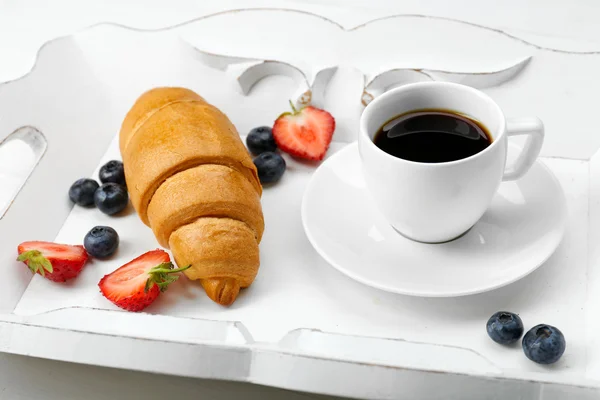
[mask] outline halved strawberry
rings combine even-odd
[[[17,260],[25,263],[33,273],[37,273],[52,281],[59,282],[64,282],[78,276],[88,259],[88,255],[82,245],[67,245],[41,241],[30,241],[21,243],[18,247],[18,256]]]
[[[293,111],[281,114],[275,122],[272,130],[273,136],[279,148],[291,155],[311,160],[322,160],[328,150],[335,128],[335,120],[331,114],[324,110],[309,106],[296,110],[293,104],[290,102]]]
[[[172,275],[185,270],[191,266],[174,269],[169,256],[165,251],[157,249],[146,253],[129,262],[101,279],[99,283],[99,287],[103,295],[115,305],[129,311],[141,311],[152,303],[162,291],[166,290],[169,284],[177,280],[179,275]]]

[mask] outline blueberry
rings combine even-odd
[[[504,311],[500,311],[492,315],[489,319],[486,325],[487,332],[491,339],[500,344],[511,344],[517,341],[522,335],[524,331],[523,323],[519,316],[513,313]]]
[[[278,154],[273,152],[265,152],[254,158],[254,163],[258,171],[258,174],[261,184],[277,182],[282,176],[286,168],[285,160]]]
[[[277,146],[272,134],[272,128],[265,126],[261,126],[251,130],[246,139],[246,143],[249,151],[255,155],[259,155],[265,152],[272,152],[276,150]]]
[[[75,203],[81,206],[89,206],[94,204],[94,192],[98,189],[99,185],[96,181],[92,179],[83,178],[78,180],[73,183],[69,190],[69,198]]]
[[[541,324],[534,327],[525,334],[522,343],[523,350],[528,359],[540,364],[552,364],[559,360],[563,354],[566,348],[566,343],[563,333],[557,328],[549,325]]]
[[[119,236],[113,228],[106,226],[96,226],[87,233],[84,239],[84,247],[88,254],[96,258],[105,258],[111,256],[116,250],[119,244]]]
[[[123,163],[117,160],[113,160],[108,162],[101,167],[99,171],[99,178],[102,183],[107,183],[111,182],[126,186],[124,170]]]
[[[94,202],[97,208],[102,212],[109,215],[115,214],[125,209],[128,203],[128,194],[126,189],[121,185],[114,183],[105,183],[97,189],[94,195]]]

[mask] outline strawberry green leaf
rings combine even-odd
[[[191,267],[191,265],[181,268],[173,269],[174,265],[170,262],[166,262],[168,263],[163,263],[151,269],[148,273],[150,277],[147,279],[145,287],[145,292],[148,292],[153,286],[155,283],[159,288],[162,293],[167,289],[168,285],[176,281],[179,277],[179,275],[174,275],[187,269]]]
[[[290,100],[289,99],[289,103],[292,109],[293,115],[296,115],[298,112],[295,107],[292,101]]]
[[[44,270],[44,268],[47,272],[51,273],[53,272],[53,268],[52,265],[48,259],[42,256],[40,262],[43,268],[42,270]]]
[[[286,116],[294,116],[300,114],[304,108],[304,107],[297,109],[296,108],[291,100],[289,100],[289,103],[292,110],[292,112],[289,112],[289,111],[281,113],[277,118],[278,119],[279,119]]]
[[[278,119],[282,118],[282,117],[294,115],[290,112],[284,112],[280,114],[277,118]]]
[[[22,253],[18,256],[17,261],[25,262],[28,266],[32,273],[38,273],[43,276],[45,276],[45,272],[52,273],[53,269],[51,262],[47,258],[43,256],[41,252],[37,250],[31,250]]]

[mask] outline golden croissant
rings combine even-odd
[[[131,202],[142,221],[151,228],[160,245],[171,250],[178,266],[192,265],[185,273],[188,278],[200,281],[208,296],[218,304],[229,305],[234,302],[241,288],[248,287],[256,277],[259,266],[259,245],[264,229],[264,222],[260,200],[262,189],[256,169],[235,128],[226,115],[193,91],[183,88],[162,87],[153,89],[141,95],[127,114],[122,124],[119,143]]]

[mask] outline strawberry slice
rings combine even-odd
[[[331,114],[324,110],[310,106],[309,105],[297,111],[291,101],[292,112],[288,112],[281,114],[275,122],[272,130],[273,136],[279,148],[291,155],[310,160],[318,161],[323,159],[330,145],[335,128],[335,120]]]
[[[167,289],[168,285],[178,279],[177,273],[185,270],[191,266],[174,269],[169,256],[165,251],[157,249],[146,253],[129,262],[101,279],[99,283],[99,287],[103,295],[115,305],[126,310],[136,312],[144,309],[156,300],[159,294]]]
[[[67,245],[41,241],[30,241],[21,243],[18,247],[18,256],[17,261],[21,261],[25,263],[34,274],[37,273],[49,280],[57,282],[64,282],[79,275],[88,259],[88,255],[82,245]]]

